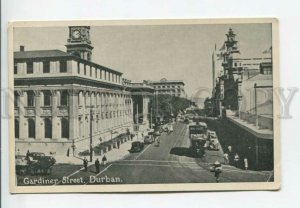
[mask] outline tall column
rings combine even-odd
[[[70,89],[69,91],[68,89],[69,99],[69,139],[75,140],[78,139],[79,135],[78,115],[78,102],[79,96],[78,98],[79,90],[74,89]]]
[[[28,126],[27,119],[24,117],[25,113],[25,109],[26,99],[25,101],[26,95],[25,97],[26,92],[24,91],[18,91],[19,97],[19,139],[24,139],[28,138]]]
[[[84,138],[87,136],[85,134],[86,130],[85,128],[86,124],[86,116],[85,112],[86,104],[86,92],[84,91],[82,91],[82,114],[81,125],[82,129],[81,133],[81,137]]]
[[[86,107],[85,105],[86,114],[85,119],[86,117],[85,122],[85,138],[89,137],[87,138],[89,138],[90,134],[90,104],[91,106],[90,101],[90,93],[87,91],[85,95],[87,96],[85,96],[86,100]]]
[[[52,139],[57,139],[61,138],[61,124],[59,118],[57,117],[58,113],[58,92],[57,90],[53,90],[51,91],[52,97]]]
[[[35,92],[34,90],[35,98],[35,135],[36,139],[40,140],[40,139],[44,138],[44,122],[42,118],[41,117],[41,92],[37,90]]]

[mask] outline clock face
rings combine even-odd
[[[79,30],[74,30],[72,33],[72,37],[75,39],[79,39],[81,35],[81,34]]]

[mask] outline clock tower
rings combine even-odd
[[[65,45],[67,49],[67,53],[69,53],[76,56],[86,60],[91,61],[92,52],[93,46],[91,45],[90,36],[90,27],[88,26],[69,26],[69,37],[67,41],[67,44]]]

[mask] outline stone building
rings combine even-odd
[[[120,134],[133,129],[133,105],[134,101],[131,92],[132,88],[129,81],[124,82],[123,73],[92,62],[92,51],[93,47],[90,40],[90,27],[84,26],[73,26],[69,28],[69,38],[66,45],[67,52],[56,50],[48,50],[26,51],[22,45],[19,52],[14,52],[14,99],[15,133],[16,149],[22,152],[30,151],[53,152],[57,154],[66,154],[67,150],[71,148],[80,151],[88,150],[90,145],[95,145],[108,140]],[[139,95],[143,95],[143,90],[139,90]]]
[[[165,94],[179,97],[186,98],[186,94],[184,89],[185,83],[181,80],[168,80],[164,78],[159,81],[147,81],[151,84],[152,84],[155,90],[156,93],[157,91],[157,94]]]

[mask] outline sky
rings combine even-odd
[[[226,38],[225,35],[230,27],[237,35],[238,43],[242,58],[263,57],[262,52],[271,47],[271,24],[211,24],[201,25],[197,25],[172,25],[122,26],[94,26],[90,28],[90,33],[93,49],[92,61],[96,63],[116,70],[122,72],[124,78],[130,79],[134,82],[145,80],[159,80],[163,78],[170,80],[183,80],[185,83],[185,89],[189,97],[201,88],[212,89],[212,62],[211,57],[216,43],[217,49],[221,48]],[[20,45],[24,45],[26,50],[41,50],[58,49],[66,52],[65,46],[68,36],[68,26],[63,27],[23,27],[14,29],[14,51],[18,51]],[[210,94],[204,93],[201,97],[208,97]]]

